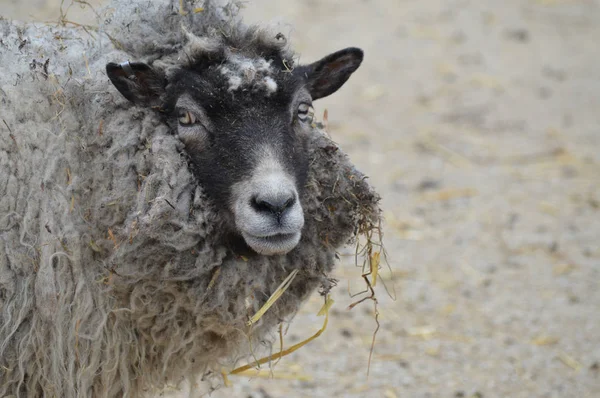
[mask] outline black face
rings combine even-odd
[[[312,98],[303,85],[302,80],[292,73],[276,71],[269,76],[269,85],[264,83],[264,77],[255,78],[257,84],[248,83],[232,91],[229,79],[224,78],[222,65],[214,65],[199,72],[191,70],[181,70],[174,75],[166,90],[167,98],[165,105],[173,131],[178,133],[192,162],[195,174],[209,196],[220,206],[229,209],[234,200],[232,187],[241,182],[250,179],[257,166],[268,151],[278,161],[283,173],[289,175],[292,179],[299,194],[306,181],[308,165],[303,135],[309,133],[312,122]]]
[[[312,101],[335,92],[359,66],[362,60],[362,51],[351,48],[330,55],[313,64],[289,70],[279,58],[246,57],[234,54],[212,63],[203,62],[180,69],[167,78],[161,72],[145,64],[107,64],[107,72],[112,82],[126,98],[138,104],[157,107],[163,111],[172,130],[183,142],[194,173],[201,185],[230,222],[232,232],[240,236],[252,250],[265,255],[283,254],[293,249],[300,240],[304,219],[300,197],[307,178],[308,162],[304,137],[311,133],[313,108]]]

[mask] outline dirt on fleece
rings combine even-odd
[[[343,257],[336,274],[339,279],[327,331],[316,340],[277,364],[270,378],[268,370],[253,378],[230,376],[232,387],[214,393],[211,397],[385,397],[472,397],[559,398],[600,397],[600,66],[600,0],[511,0],[501,1],[461,0],[255,0],[247,2],[246,21],[279,21],[306,63],[346,46],[357,46],[365,49],[365,62],[344,88],[331,97],[316,103],[317,112],[329,111],[330,132],[382,194],[386,219],[385,242],[394,275],[381,271],[388,286],[395,286],[395,301],[379,289],[380,326],[367,379],[369,350],[375,325],[370,302],[348,310],[353,300],[348,294],[362,288],[352,257]],[[57,19],[60,0],[0,0],[0,16],[46,22]],[[284,340],[287,347],[313,334],[323,322],[316,314],[323,302],[316,294],[295,318]],[[92,19],[89,11],[76,4],[69,11],[69,20],[81,22]],[[164,397],[197,396],[185,389],[165,392]]]

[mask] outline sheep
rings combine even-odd
[[[220,372],[249,357],[258,346],[269,346],[275,326],[289,320],[315,288],[325,293],[336,283],[330,278],[338,249],[357,237],[357,233],[380,222],[379,197],[315,120],[312,101],[336,92],[360,65],[363,52],[354,48],[339,51],[309,65],[298,65],[284,35],[241,23],[236,3],[206,4],[200,13],[188,2],[157,3],[137,0],[114,4],[101,13],[97,30],[0,20],[0,112],[0,397],[106,397],[151,395],[168,384],[201,376],[217,385]],[[246,323],[293,270],[299,270],[288,290],[254,325]]]

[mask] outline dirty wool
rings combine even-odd
[[[134,60],[162,62],[166,70],[188,62],[195,52],[227,51],[231,48],[242,48],[221,71],[233,90],[257,85],[268,92],[274,89],[269,64],[250,61],[253,49],[269,43],[294,58],[279,32],[246,26],[238,20],[236,4],[208,5],[199,13],[196,5],[176,2],[118,1],[99,13],[98,28],[0,21],[0,396],[33,397],[93,397],[150,396],[164,385],[198,377],[217,380],[221,370],[251,359],[253,351],[270,345],[276,325],[289,320],[313,290],[327,291],[333,286],[329,275],[335,264],[336,250],[355,238],[361,223],[378,224],[378,197],[342,152],[317,125],[305,138],[311,161],[307,187],[301,199],[306,220],[300,244],[288,254],[277,256],[240,256],[228,248],[220,232],[223,220],[191,173],[182,144],[154,110],[135,107],[120,96],[104,73],[107,62]],[[247,326],[248,318],[258,311],[286,277],[294,270],[300,270],[289,288],[253,327]]]

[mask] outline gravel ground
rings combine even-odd
[[[246,14],[251,21],[269,21],[277,17],[306,63],[349,45],[365,49],[366,61],[346,86],[335,95],[316,104],[319,111],[328,108],[331,133],[381,192],[386,216],[385,242],[394,275],[384,274],[389,286],[395,286],[396,301],[379,291],[381,328],[378,334],[369,379],[366,373],[374,322],[372,304],[349,309],[348,283],[352,291],[360,290],[359,275],[350,258],[343,258],[336,274],[340,282],[333,295],[336,301],[327,330],[319,339],[278,363],[271,378],[230,377],[234,387],[216,392],[212,397],[525,397],[600,397],[600,47],[600,2],[592,0],[304,0],[255,0],[247,5]],[[45,21],[56,16],[59,3],[0,0],[0,15]],[[296,317],[285,339],[288,346],[318,331],[323,319],[315,316],[322,303],[314,296]],[[86,13],[75,5],[69,12],[70,20],[85,21]],[[168,396],[189,396],[184,390]]]

